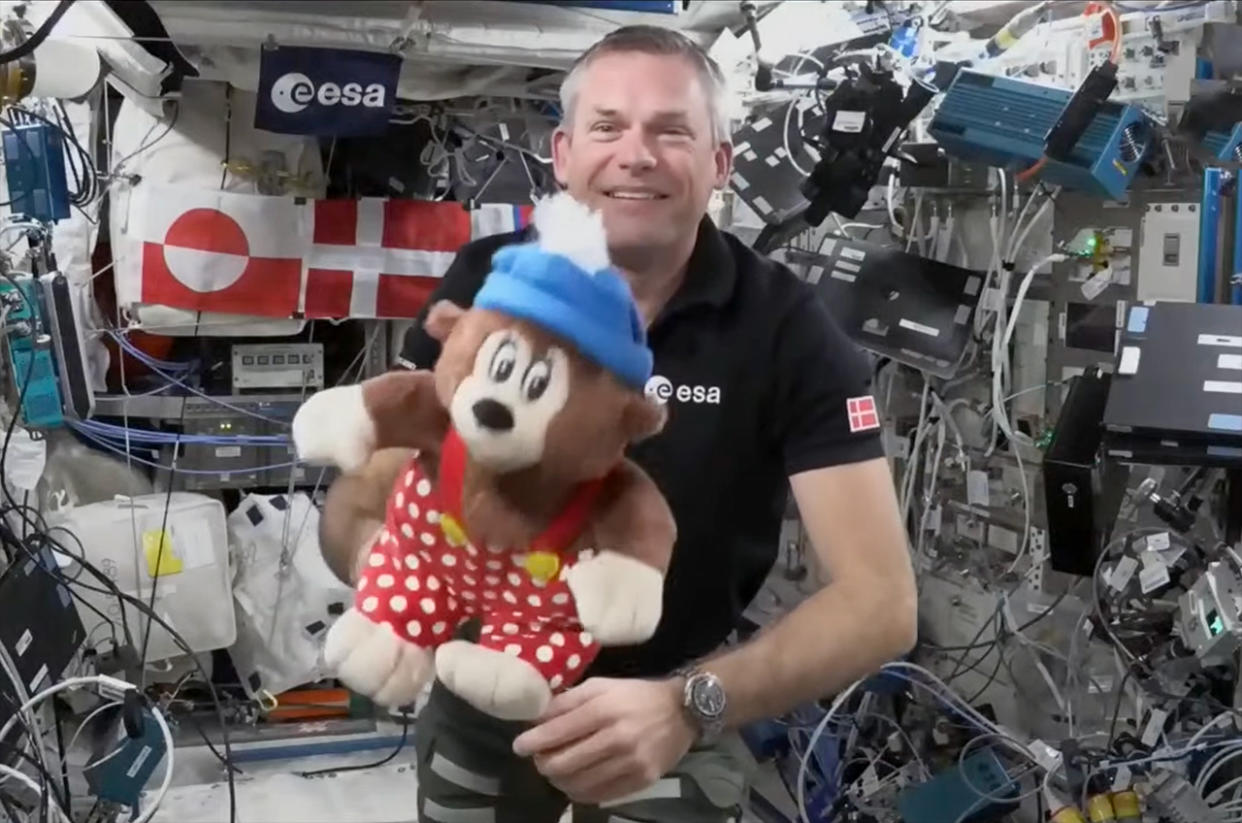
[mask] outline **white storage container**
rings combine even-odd
[[[237,635],[232,605],[227,528],[223,505],[215,499],[195,493],[175,492],[120,498],[65,510],[52,524],[70,531],[81,542],[87,561],[109,577],[121,591],[149,604],[154,590],[154,611],[181,636],[194,653],[229,647]],[[149,663],[185,654],[160,624],[152,623],[146,659]],[[116,635],[121,638],[121,606],[115,594],[98,593],[76,586],[76,594],[116,623]],[[112,633],[100,616],[77,601],[77,608],[91,645]],[[149,620],[130,603],[125,612],[137,651],[141,652]],[[104,585],[74,563],[64,572],[98,589]],[[60,541],[73,552],[77,547],[74,541],[63,537]]]

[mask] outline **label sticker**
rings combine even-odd
[[[856,273],[862,269],[858,264],[845,260],[839,260],[835,263],[835,267],[842,270]]]
[[[215,457],[220,458],[235,458],[241,456],[242,451],[240,446],[219,446],[215,448]]]
[[[1168,569],[1163,562],[1147,565],[1139,575],[1141,589],[1144,594],[1148,594],[1168,584],[1170,580]]]
[[[766,117],[763,117],[753,123],[751,128],[756,132],[761,132],[772,125],[772,120]]]
[[[149,758],[153,751],[152,747],[148,745],[144,745],[138,755],[134,760],[126,774],[128,778],[132,779],[136,777],[138,773]]]
[[[1141,355],[1141,349],[1136,346],[1125,346],[1122,350],[1118,370],[1119,374],[1130,375],[1137,373]]]
[[[150,530],[143,533],[142,538],[143,550],[147,565],[148,577],[153,578],[161,576],[181,573],[183,569],[182,562],[176,553],[172,538],[167,530]]]
[[[933,337],[938,337],[940,334],[940,330],[933,327],[928,326],[903,318],[898,323],[899,327],[903,328]]]
[[[34,693],[39,692],[43,683],[47,679],[49,672],[48,666],[44,663],[29,683],[29,692]]]
[[[989,478],[987,472],[980,470],[970,470],[967,475],[967,487],[968,503],[973,506],[979,506],[986,507],[990,506]]]
[[[1112,271],[1108,268],[1103,268],[1085,281],[1081,287],[1082,294],[1089,300],[1094,300],[1103,292],[1112,281]]]
[[[33,636],[30,630],[26,629],[18,640],[15,646],[15,650],[16,654],[19,658],[23,656],[33,643]]]
[[[1222,354],[1218,357],[1217,368],[1228,370],[1242,370],[1242,355],[1226,354]]]
[[[810,268],[807,275],[807,282],[812,285],[815,285],[819,283],[824,273],[824,267],[816,265]]]
[[[1242,394],[1242,382],[1232,381],[1205,381],[1203,389],[1204,392],[1215,393]]]
[[[1130,769],[1127,765],[1122,765],[1116,769],[1112,782],[1111,787],[1112,792],[1120,792],[1129,788],[1132,781],[1132,773]]]
[[[849,133],[859,133],[864,129],[866,122],[866,112],[860,111],[838,110],[834,119],[833,128],[834,131]]]
[[[1242,337],[1210,334],[1200,334],[1197,339],[1198,345],[1205,346],[1216,346],[1242,349]]]
[[[1162,551],[1170,548],[1171,545],[1170,536],[1167,532],[1161,532],[1147,537],[1146,542],[1146,548],[1150,551]]]
[[[855,282],[857,278],[855,274],[834,269],[830,274],[831,278],[850,283]]]
[[[1148,747],[1153,746],[1159,739],[1163,731],[1164,723],[1168,716],[1166,712],[1157,708],[1153,708],[1148,722],[1141,737],[1141,742]]]
[[[1207,425],[1209,428],[1226,431],[1231,431],[1242,432],[1242,415],[1218,413],[1214,413],[1209,416]]]
[[[852,248],[847,246],[843,246],[839,256],[852,260],[863,261],[866,257],[866,252],[858,249]]]
[[[1132,557],[1126,556],[1121,559],[1111,573],[1108,581],[1111,588],[1120,591],[1124,589],[1131,579],[1139,566],[1139,562]]]

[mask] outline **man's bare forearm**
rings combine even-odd
[[[874,591],[859,591],[856,585],[829,584],[746,644],[728,651],[704,665],[721,679],[728,697],[726,723],[732,727],[783,714],[799,705],[835,693],[909,650],[915,641],[917,605],[913,594],[879,598]]]
[[[325,562],[338,578],[351,585],[355,582],[358,555],[383,525],[387,499],[398,474],[414,453],[407,449],[384,449],[376,452],[365,466],[357,472],[343,475],[332,484],[326,496],[320,523],[320,545]]]

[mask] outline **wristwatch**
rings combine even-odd
[[[683,689],[683,708],[694,726],[699,730],[699,743],[710,745],[718,739],[724,729],[724,716],[727,705],[727,697],[721,680],[713,673],[691,666],[678,669],[675,674],[685,678]]]

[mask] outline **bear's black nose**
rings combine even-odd
[[[479,425],[487,429],[499,432],[503,432],[511,430],[515,424],[511,410],[504,404],[493,399],[483,399],[473,404],[473,412]]]

